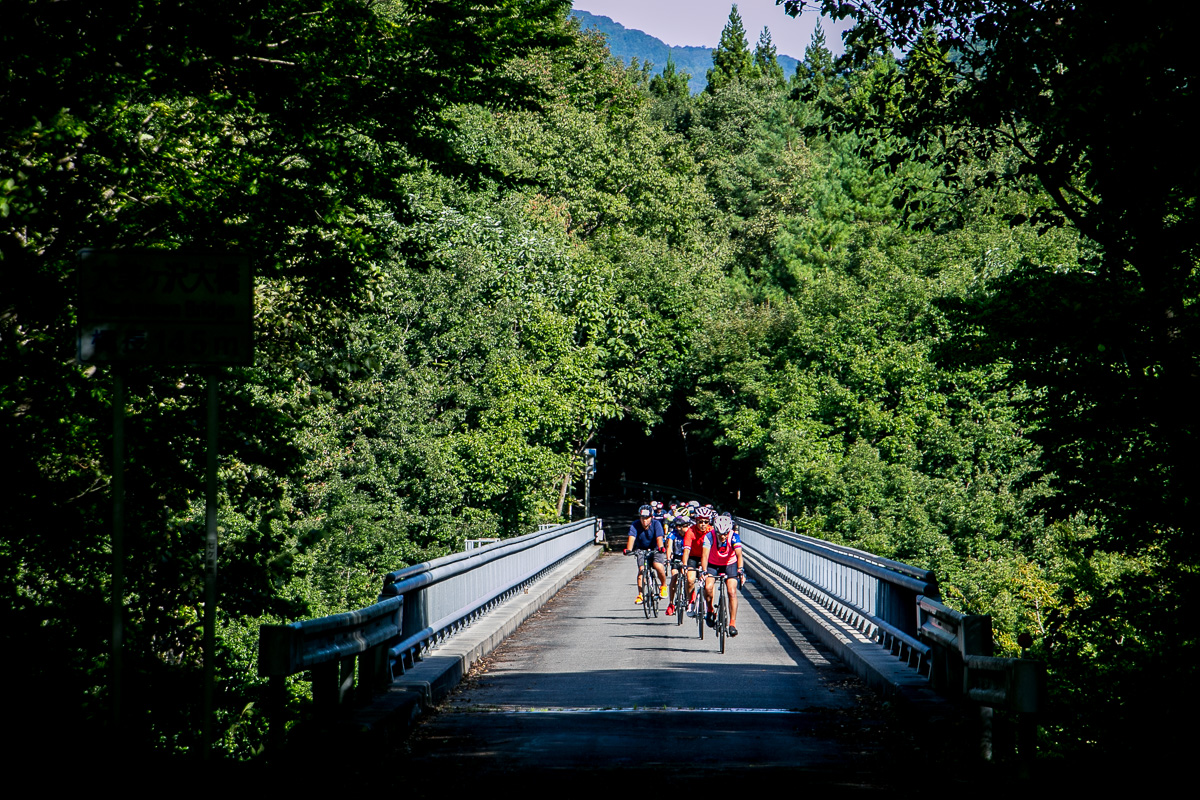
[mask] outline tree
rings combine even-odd
[[[714,93],[736,80],[747,79],[757,74],[754,63],[753,56],[749,50],[744,25],[735,3],[731,8],[727,24],[723,29],[717,48],[713,52],[713,68],[708,70],[706,92]]]
[[[854,5],[825,2],[820,5],[835,18],[853,15],[858,23],[848,37],[850,58],[861,61],[883,45],[906,51],[904,67],[893,79],[904,86],[885,134],[900,130],[912,143],[912,154],[937,165],[946,186],[967,192],[1002,180],[1016,186],[1035,178],[1048,202],[1010,220],[1044,227],[1070,225],[1099,245],[1095,259],[1071,276],[1047,270],[1024,270],[996,284],[991,342],[1017,362],[1020,377],[1048,387],[1056,399],[1039,407],[1045,443],[1067,493],[1089,503],[1103,496],[1124,498],[1104,506],[1134,546],[1158,526],[1182,532],[1166,541],[1181,554],[1193,551],[1195,526],[1186,504],[1190,491],[1179,470],[1198,444],[1190,400],[1199,388],[1196,264],[1200,257],[1196,196],[1200,191],[1200,165],[1181,157],[1177,144],[1188,140],[1199,68],[1187,52],[1190,29],[1172,2],[1146,6],[1144,25],[1122,26],[1108,4],[957,2],[920,5],[887,0]],[[979,156],[1005,152],[1012,156],[979,174],[963,167]],[[1050,306],[1033,313],[1029,300],[1034,296],[1076,308],[1070,323]],[[1090,419],[1100,408],[1112,422],[1112,435],[1096,440]],[[1156,487],[1139,489],[1141,500],[1122,491],[1126,469]],[[806,3],[788,2],[790,12]]]
[[[512,67],[520,57],[569,42],[563,2],[364,2],[335,0],[220,0],[202,7],[154,2],[49,3],[38,1],[0,5],[0,38],[8,58],[0,87],[0,360],[7,378],[0,386],[0,448],[14,476],[0,540],[0,584],[6,597],[4,644],[12,650],[44,649],[36,679],[69,688],[42,707],[16,710],[31,722],[72,717],[84,726],[103,724],[108,626],[101,617],[108,584],[111,399],[105,370],[78,364],[74,356],[74,251],[81,247],[228,247],[247,251],[256,263],[257,365],[236,370],[223,386],[221,415],[222,635],[218,659],[220,726],[234,724],[253,699],[251,620],[297,616],[324,597],[283,591],[309,548],[340,537],[356,559],[405,527],[379,524],[378,509],[396,510],[377,489],[385,472],[369,446],[340,461],[318,445],[338,441],[331,414],[305,414],[315,404],[355,421],[351,376],[372,370],[373,354],[356,351],[348,331],[364,309],[375,310],[388,287],[383,266],[419,256],[426,244],[392,235],[414,212],[408,177],[425,165],[442,176],[466,171],[447,141],[454,134],[446,108],[461,102],[530,109],[545,97],[536,83]],[[127,598],[126,657],[128,729],[119,746],[182,750],[194,743],[201,559],[202,375],[181,367],[128,369]],[[411,557],[441,544],[436,534],[427,542],[398,542],[383,555]],[[328,492],[296,490],[306,476],[336,476]],[[324,425],[333,430],[324,440],[312,431]]]
[[[754,52],[753,63],[760,75],[768,79],[773,83],[781,85],[785,82],[783,67],[778,63],[776,49],[772,42],[771,34],[768,28],[764,25]]]
[[[651,112],[654,117],[662,121],[664,127],[677,133],[686,134],[691,122],[693,104],[689,88],[690,75],[686,72],[677,72],[673,59],[669,54],[667,62],[661,73],[651,78],[648,88],[653,101]]]
[[[1057,490],[1043,508],[1058,523],[1088,514],[1096,530],[1073,546],[1088,554],[1107,550],[1112,562],[1141,565],[1097,585],[1090,565],[1071,576],[1072,596],[1041,648],[1063,671],[1082,706],[1090,685],[1121,713],[1107,720],[1095,715],[1092,739],[1127,758],[1133,737],[1139,757],[1179,758],[1170,735],[1129,737],[1128,731],[1167,732],[1194,714],[1194,703],[1164,705],[1146,694],[1145,686],[1194,681],[1197,643],[1193,635],[1166,630],[1150,621],[1189,613],[1199,587],[1192,465],[1199,441],[1193,399],[1200,389],[1198,287],[1200,164],[1187,154],[1200,67],[1189,51],[1193,29],[1182,3],[1154,2],[1140,6],[1136,25],[1114,4],[956,0],[915,4],[898,0],[855,3],[787,1],[789,12],[816,5],[832,16],[856,20],[847,40],[847,63],[859,63],[888,48],[905,53],[892,90],[872,98],[883,114],[856,120],[859,133],[878,137],[901,132],[910,146],[894,163],[920,158],[937,170],[941,186],[974,211],[996,185],[1027,194],[1032,202],[1007,214],[1009,224],[1044,231],[1072,227],[1090,243],[1075,260],[1057,263],[1010,262],[993,271],[980,291],[965,298],[950,315],[958,330],[942,357],[962,364],[998,359],[1012,363],[1011,385],[1031,390],[1020,408]],[[1079,658],[1080,639],[1091,640],[1096,659]],[[1081,602],[1075,586],[1096,591]],[[1114,647],[1105,631],[1121,631]]]

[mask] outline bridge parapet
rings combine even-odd
[[[739,520],[738,524],[747,557],[747,570],[761,580],[766,590],[776,595],[798,593],[882,648],[927,681],[927,685],[939,693],[980,704],[988,721],[992,707],[1017,713],[1023,751],[1031,747],[1033,715],[1038,710],[1043,671],[1040,661],[993,657],[991,616],[963,614],[940,603],[935,573],[917,567],[748,520]],[[847,657],[855,644],[838,641],[839,634],[831,634],[824,640]],[[805,609],[781,597],[803,614]],[[873,667],[859,664],[860,674]],[[988,742],[985,755],[991,756]]]
[[[283,709],[286,677],[307,670],[311,671],[314,706],[319,717],[328,718],[353,701],[356,689],[366,694],[381,690],[421,659],[423,652],[470,624],[564,559],[596,541],[599,520],[588,518],[412,566],[387,574],[378,602],[364,609],[282,625],[263,625],[260,630],[258,674],[270,677],[271,736],[277,743],[283,727],[277,721]]]
[[[935,575],[930,571],[854,549],[747,520],[738,520],[743,544],[753,557],[753,564],[776,579],[790,585],[899,657],[923,675],[928,676],[930,647],[918,639],[917,596],[937,596]]]

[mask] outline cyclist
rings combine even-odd
[[[705,593],[708,605],[708,611],[705,622],[709,627],[713,627],[716,621],[713,606],[715,579],[719,577],[725,579],[729,601],[729,636],[734,637],[738,635],[736,624],[738,601],[736,589],[739,584],[744,585],[745,577],[740,536],[735,530],[728,530],[723,533],[718,529],[713,529],[707,533],[703,541],[701,565],[706,575],[705,584]]]
[[[663,541],[664,535],[662,526],[652,515],[652,511],[650,505],[642,505],[639,509],[639,517],[631,523],[628,534],[628,539],[624,554],[634,553],[637,561],[638,572],[637,576],[638,594],[634,604],[643,603],[642,567],[646,557],[652,557],[654,567],[659,576],[660,598],[666,598],[665,549]]]
[[[667,533],[666,546],[671,576],[670,580],[669,595],[672,599],[665,613],[669,617],[675,614],[676,610],[673,600],[676,596],[677,584],[683,571],[682,559],[683,555],[684,532],[691,524],[691,520],[673,508],[667,515],[669,529]]]
[[[692,511],[695,521],[692,525],[685,530],[682,553],[686,574],[689,598],[697,589],[696,584],[697,570],[701,570],[703,544],[704,538],[712,529],[712,521],[714,512],[711,506],[697,506]],[[694,616],[693,612],[689,610],[687,615]],[[711,594],[709,607],[711,609]]]

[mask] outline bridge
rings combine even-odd
[[[1039,667],[1035,662],[991,657],[990,620],[958,614],[940,603],[931,572],[744,519],[739,521],[750,579],[742,595],[737,636],[722,655],[712,634],[700,640],[696,620],[646,616],[634,603],[636,564],[605,547],[602,521],[589,518],[390,573],[378,604],[354,612],[261,629],[260,668],[273,687],[273,746],[300,764],[334,740],[371,753],[369,770],[390,769],[414,792],[472,788],[484,780],[567,773],[631,788],[628,778],[686,764],[691,775],[736,772],[739,780],[803,779],[806,786],[888,789],[904,787],[921,766],[969,782],[990,753],[992,709],[1002,709],[1026,738],[1037,706]],[[307,671],[313,683],[313,713],[303,736],[283,737],[287,677]],[[609,531],[622,545],[627,522]]]

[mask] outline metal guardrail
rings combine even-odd
[[[946,694],[966,699],[980,705],[982,727],[981,756],[990,760],[992,753],[992,709],[1000,708],[1016,715],[1018,751],[1024,759],[1031,758],[1036,746],[1036,730],[1034,715],[1040,710],[1044,671],[1043,663],[1030,659],[993,657],[991,616],[967,615],[949,608],[937,600],[923,596],[917,598],[921,638],[931,644],[933,663],[930,678],[932,687]]]
[[[922,596],[917,598],[921,638],[930,643],[934,656],[934,667],[929,678],[934,688],[949,694],[965,697],[983,705],[1025,714],[1036,712],[1039,707],[1043,667],[1037,660],[994,657],[990,616],[967,615],[949,608],[935,599]]]
[[[508,540],[466,553],[460,553],[393,572],[385,576],[381,598],[405,596],[400,642],[389,647],[392,664],[402,672],[418,660],[422,650],[436,644],[464,627],[551,566],[594,540],[596,519],[590,518]]]
[[[739,529],[751,571],[760,570],[773,579],[788,584],[882,646],[927,679],[934,690],[981,705],[984,734],[981,750],[985,758],[991,758],[991,720],[994,707],[1016,714],[1021,754],[1031,756],[1036,734],[1032,717],[1039,709],[1044,672],[1042,664],[1036,660],[994,657],[991,618],[985,615],[967,615],[947,607],[937,599],[937,583],[933,572],[865,552],[747,520],[739,520]]]
[[[744,519],[737,522],[742,541],[757,568],[790,585],[881,645],[923,675],[929,675],[931,648],[918,639],[917,596],[937,594],[936,580],[933,572],[872,554]]]
[[[356,688],[370,692],[380,690],[420,660],[422,653],[471,623],[567,557],[595,541],[600,520],[589,518],[408,567],[386,575],[379,601],[364,609],[282,625],[262,625],[260,631],[258,674],[271,678],[268,715],[276,720],[283,709],[286,677],[310,669],[315,710],[319,716],[328,718],[353,699]],[[272,738],[277,740],[283,726],[272,723]]]

